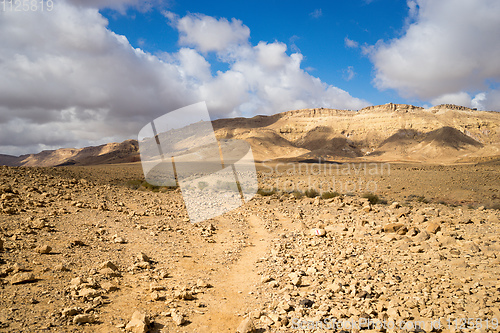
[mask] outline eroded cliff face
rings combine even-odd
[[[366,107],[358,111],[320,108],[295,110],[268,116],[256,116],[252,118],[219,119],[212,123],[218,139],[241,139],[250,143],[256,160],[261,161],[276,159],[310,159],[321,158],[328,159],[359,158],[375,160],[401,160],[431,162],[451,162],[500,157],[500,112],[480,111],[460,106],[445,104],[426,109],[411,105],[390,103],[383,105]],[[128,140],[123,142],[79,149],[62,149],[18,157],[0,155],[0,164],[35,166],[51,166],[65,164],[78,164],[82,165],[109,163],[132,162],[139,160],[137,140]],[[439,132],[439,140],[430,140],[431,134],[441,129],[447,129]]]
[[[251,118],[246,124],[252,126],[241,126],[241,119],[233,124],[230,120],[225,120],[224,127],[216,130],[217,135],[227,138],[243,139],[252,143],[257,159],[262,160],[277,158],[309,158],[322,157],[326,158],[361,157],[376,159],[392,159],[426,160],[439,158],[440,153],[447,162],[458,160],[464,157],[500,155],[500,113],[479,111],[464,107],[452,105],[441,105],[428,109],[411,105],[390,103],[385,105],[371,106],[358,111],[327,109],[323,108],[294,110],[269,117]],[[425,136],[425,134],[446,127],[452,128],[481,144],[480,146],[465,143],[457,148],[440,150],[440,148],[451,148],[443,142],[454,139],[452,133],[445,132],[440,142],[428,142],[432,147],[413,147],[409,153],[397,148],[408,146],[408,142],[393,142],[390,150],[382,146],[385,140],[402,130],[411,130],[419,134],[411,145],[417,146]],[[432,150],[432,154],[425,154],[422,150]]]
[[[91,165],[113,163],[134,162],[139,161],[138,144],[136,140],[127,140],[120,143],[110,143],[98,146],[87,147],[76,149],[70,148],[66,148],[54,150],[43,151],[37,154],[30,154],[17,157],[11,157],[9,160],[11,166],[48,166],[71,165]],[[0,157],[0,163],[3,161]]]

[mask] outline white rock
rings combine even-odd
[[[86,314],[78,314],[80,315],[76,315],[73,319],[73,324],[78,324],[93,323],[95,320],[93,316]]]
[[[238,327],[237,330],[238,333],[254,333],[256,332],[256,328],[251,318],[247,318],[243,320]]]
[[[180,313],[178,312],[172,312],[171,315],[171,317],[173,321],[177,326],[181,326],[186,323],[185,317]]]
[[[132,316],[130,322],[126,325],[125,329],[132,332],[137,333],[146,333],[148,330],[147,326],[149,325],[149,320],[145,313],[140,311],[135,311]]]
[[[319,236],[319,237],[327,235],[326,234],[326,233],[325,229],[319,228],[314,228],[310,230],[310,234],[313,236]]]

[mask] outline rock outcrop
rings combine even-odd
[[[217,139],[240,139],[250,143],[256,160],[261,161],[276,159],[308,160],[320,158],[330,160],[360,158],[379,161],[395,161],[393,160],[448,162],[470,161],[500,156],[500,112],[478,111],[465,107],[448,104],[439,105],[428,109],[411,105],[390,103],[383,105],[366,107],[358,111],[317,108],[288,111],[269,116],[256,116],[252,118],[221,119],[213,121],[213,126]],[[128,140],[121,143],[112,143],[95,147],[89,147],[78,149],[61,149],[16,157],[0,154],[0,165],[19,166],[46,166],[91,165],[140,161],[137,140]],[[193,125],[186,131],[195,133],[199,123]]]

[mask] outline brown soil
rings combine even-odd
[[[465,317],[498,318],[500,248],[498,243],[499,219],[500,162],[491,161],[483,164],[440,165],[390,164],[390,174],[362,175],[351,173],[336,175],[336,181],[372,180],[377,183],[376,195],[388,202],[370,205],[362,196],[364,191],[340,191],[342,195],[333,199],[299,198],[281,192],[268,196],[257,196],[247,204],[222,216],[196,224],[189,223],[180,192],[174,189],[155,191],[139,186],[142,172],[138,163],[81,167],[35,168],[1,168],[0,259],[0,332],[123,332],[134,311],[143,311],[151,319],[150,332],[234,332],[243,319],[250,316],[261,331],[290,331],[293,319],[313,320],[330,317],[347,318],[366,315],[372,318],[404,318]],[[297,186],[307,185],[310,176],[316,181],[332,178],[330,174],[314,174],[311,168],[294,174],[269,175],[269,168],[276,169],[276,164],[259,165],[260,188],[272,188],[288,179]],[[429,240],[422,240],[410,234],[412,226],[420,233],[429,230]],[[407,229],[391,234],[387,225],[400,222]],[[326,237],[310,236],[309,228],[326,229]],[[172,319],[174,313],[181,313],[187,321],[179,327]],[[88,315],[92,323],[73,323],[77,315]],[[302,284],[290,283],[295,275],[302,275]],[[413,307],[408,299],[427,299]],[[117,271],[102,265],[108,261],[117,266]],[[345,292],[330,291],[336,282]],[[49,253],[41,254],[43,245],[51,246]],[[141,251],[152,260],[137,258]],[[439,225],[439,230],[431,232],[432,223]],[[416,294],[427,287],[427,296]]]

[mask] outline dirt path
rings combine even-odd
[[[253,293],[255,285],[260,282],[260,278],[255,267],[257,260],[265,256],[272,235],[268,233],[264,227],[263,222],[259,217],[252,215],[246,219],[249,225],[247,245],[242,251],[240,258],[235,264],[231,265],[226,269],[221,270],[218,278],[214,279],[214,289],[207,298],[207,310],[205,314],[192,318],[192,323],[189,325],[193,332],[220,332],[229,331],[234,332],[237,327],[242,320],[245,312],[250,311],[256,308],[260,308],[258,297]]]

